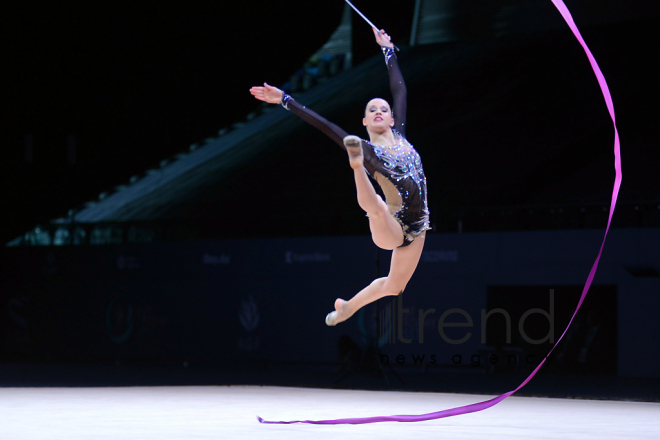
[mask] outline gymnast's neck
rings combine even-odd
[[[394,146],[398,143],[398,139],[396,138],[392,129],[389,128],[381,133],[374,132],[372,131],[368,131],[371,143],[375,145],[390,146]]]

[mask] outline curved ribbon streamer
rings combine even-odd
[[[526,385],[535,375],[564,336],[581,306],[593,281],[609,230],[617,199],[622,179],[619,136],[616,126],[614,111],[612,100],[606,81],[595,59],[583,39],[568,9],[562,0],[552,0],[577,39],[584,49],[597,78],[607,105],[614,127],[615,138],[614,143],[615,169],[616,175],[607,225],[601,246],[596,259],[591,269],[575,311],[565,330],[547,355],[524,381],[516,389],[489,400],[455,408],[419,415],[402,415],[382,416],[328,420],[272,421],[267,421],[258,416],[259,423],[274,424],[288,424],[297,423],[320,424],[363,424],[389,421],[410,422],[425,421],[482,411],[499,403]]]

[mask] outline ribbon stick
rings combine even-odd
[[[622,175],[620,151],[620,144],[612,100],[606,81],[596,61],[577,28],[568,9],[562,0],[552,0],[573,33],[584,49],[598,81],[614,126],[614,137],[615,179],[607,225],[600,249],[590,271],[577,306],[565,330],[547,355],[524,381],[515,389],[492,399],[468,405],[436,412],[418,415],[399,415],[314,421],[310,420],[290,421],[266,421],[258,416],[258,420],[262,423],[284,424],[299,423],[322,424],[361,424],[390,421],[405,422],[412,422],[432,420],[480,411],[494,406],[525,386],[536,374],[566,333],[582,304],[594,279],[610,227],[622,179]]]
[[[378,32],[380,35],[380,31],[378,27],[377,27],[363,14],[348,0],[345,0],[346,3],[359,15],[373,28],[375,28]],[[392,44],[395,49],[395,50],[399,51],[399,49],[396,45]]]

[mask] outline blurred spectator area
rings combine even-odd
[[[313,56],[305,63],[303,67],[294,73],[290,78],[289,82],[285,83],[282,87],[286,92],[292,93],[310,90],[315,85],[341,72],[345,67],[348,59],[347,54],[335,54],[333,55]]]

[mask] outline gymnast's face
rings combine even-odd
[[[363,124],[367,129],[369,131],[382,132],[394,126],[394,121],[390,107],[387,101],[380,98],[375,98],[368,103],[365,109],[365,115],[363,119]]]

